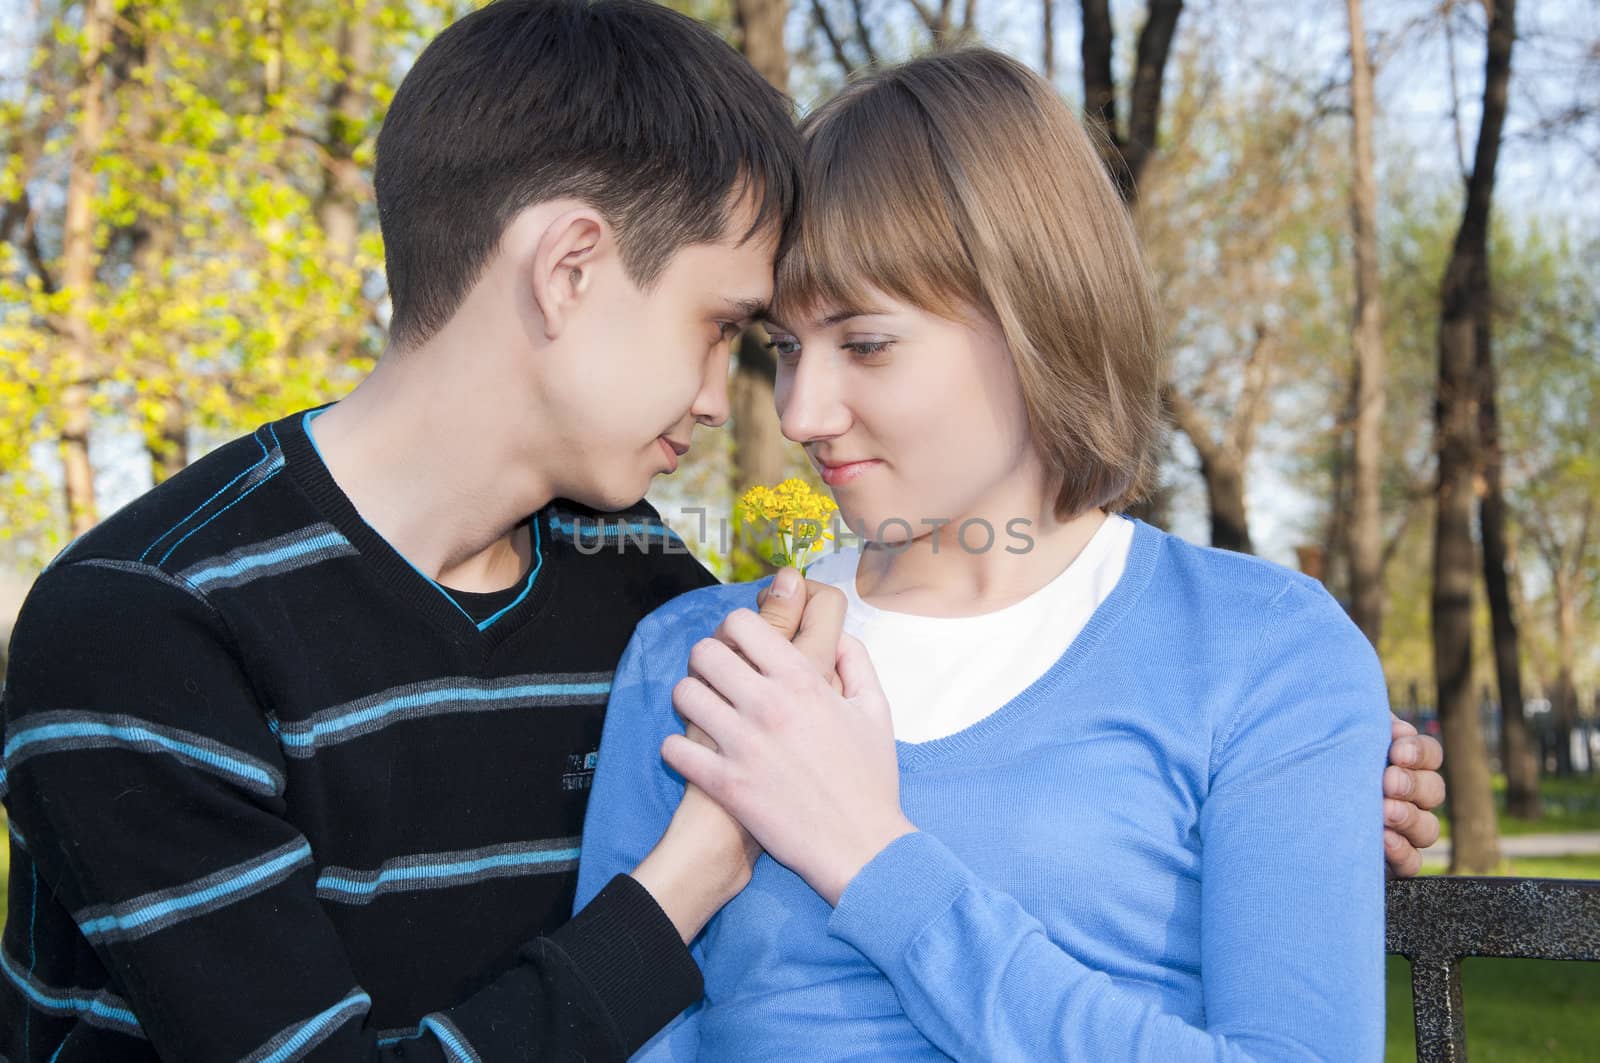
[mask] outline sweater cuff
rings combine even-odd
[[[909,948],[928,926],[945,915],[957,900],[973,883],[971,872],[940,840],[919,830],[896,839],[860,870],[847,886],[827,924],[829,933],[853,946],[887,974],[905,962]]]
[[[623,1041],[624,1055],[631,1054],[704,993],[702,974],[673,924],[650,893],[629,875],[619,874],[566,924],[547,939],[565,953],[611,1019]]]

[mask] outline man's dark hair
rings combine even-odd
[[[797,210],[800,151],[790,104],[733,49],[696,21],[647,0],[498,0],[452,24],[424,50],[396,93],[378,138],[375,183],[393,310],[391,334],[401,346],[425,341],[449,320],[480,275],[514,215],[534,203],[567,196],[586,201],[602,213],[617,232],[623,263],[635,283],[648,288],[681,247],[723,239],[741,192],[749,191],[759,214],[744,239],[772,228],[785,241]]]

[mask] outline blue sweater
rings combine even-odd
[[[858,874],[833,909],[788,869],[762,856],[749,886],[714,918],[694,947],[705,974],[706,997],[634,1057],[652,1060],[1039,1060],[1380,1059],[1383,1042],[1383,884],[1380,779],[1390,735],[1385,683],[1374,651],[1319,583],[1258,559],[1197,547],[1140,523],[1122,580],[1059,661],[1021,695],[967,730],[926,744],[899,744],[902,807],[920,830],[890,845]],[[662,738],[680,726],[669,699],[692,645],[734,608],[753,605],[758,584],[692,590],[655,611],[640,624],[615,677],[585,829],[577,902],[579,906],[651,849],[678,803],[683,782],[658,759]]]

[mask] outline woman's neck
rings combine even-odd
[[[937,617],[972,616],[997,611],[1024,599],[1049,583],[1074,561],[1108,518],[1103,509],[1093,509],[1065,520],[1055,517],[1052,497],[1042,497],[1029,513],[1013,510],[1011,515],[997,519],[989,513],[971,515],[906,543],[892,546],[870,543],[863,548],[855,586],[863,602],[898,612]],[[995,534],[987,549],[981,549],[989,531],[976,524],[963,542],[957,533],[964,522],[981,518]],[[1011,523],[1024,516],[1030,524]]]

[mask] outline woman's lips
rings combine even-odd
[[[850,483],[871,469],[883,463],[877,458],[834,465],[820,464],[820,475],[825,484],[832,488]]]

